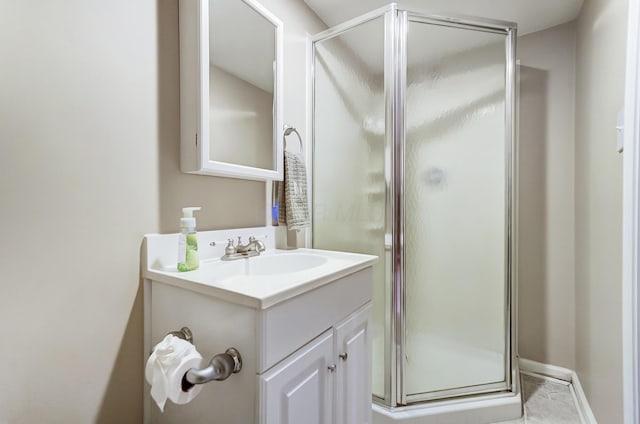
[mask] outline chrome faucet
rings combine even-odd
[[[238,241],[236,246],[234,246],[232,238],[228,240],[228,244],[225,249],[225,253],[220,259],[224,261],[228,261],[252,257],[260,255],[260,253],[265,251],[266,248],[263,242],[255,239],[255,237],[251,236],[248,243],[245,245],[242,244],[241,237],[238,237]]]
[[[265,246],[263,242],[255,239],[255,237],[251,236],[248,243],[245,245],[241,245],[241,239],[242,238],[238,237],[238,243],[236,247],[236,253],[245,253],[257,250],[258,254],[266,250]]]

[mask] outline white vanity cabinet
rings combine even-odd
[[[260,424],[300,423],[311,424],[371,424],[371,304],[369,303],[347,319],[328,330],[284,361],[260,377]]]
[[[259,424],[286,423],[329,424],[333,422],[333,377],[328,370],[334,360],[333,335],[329,330],[296,353],[289,359],[280,364],[260,377],[260,393]]]
[[[170,332],[186,327],[191,330],[195,347],[203,355],[203,368],[214,355],[232,347],[238,350],[242,358],[242,370],[225,380],[206,383],[197,397],[185,405],[166,404],[163,414],[149,397],[150,386],[145,383],[145,423],[162,424],[182,422],[192,424],[206,423],[227,424],[371,424],[371,305],[374,256],[306,249],[279,251],[272,247],[271,233],[266,233],[267,252],[259,257],[223,263],[217,259],[220,252],[203,250],[204,255],[214,257],[202,262],[199,270],[182,273],[176,272],[169,262],[174,259],[178,235],[148,235],[143,246],[143,270],[145,306],[145,362],[154,345]],[[209,246],[212,241],[230,238],[240,229],[222,233],[214,231],[198,233],[200,246]],[[261,229],[250,229],[240,234],[246,238],[250,235],[260,236]]]
[[[335,327],[334,332],[336,351],[338,357],[336,375],[336,383],[335,424],[348,424],[355,423],[360,424],[371,423],[371,399],[372,394],[371,387],[371,350],[372,336],[371,315],[372,305],[368,305],[346,320]]]

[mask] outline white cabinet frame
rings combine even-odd
[[[182,172],[254,180],[283,180],[283,141],[282,137],[283,125],[283,22],[254,0],[241,0],[274,25],[276,32],[276,54],[274,98],[276,106],[274,112],[274,132],[273,136],[275,169],[271,170],[212,160],[210,158],[209,95],[209,0],[179,0],[180,47],[180,84],[181,140],[180,159]]]

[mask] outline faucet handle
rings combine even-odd
[[[238,236],[238,240],[237,245],[238,246],[242,245],[241,238],[241,236]]]
[[[235,248],[233,243],[233,239],[229,238],[228,240],[228,244],[225,249],[225,255],[231,255],[236,253],[236,248]]]
[[[265,244],[261,241],[252,236],[251,238],[250,236],[250,243],[254,245],[257,252],[263,252],[267,249],[266,248]]]

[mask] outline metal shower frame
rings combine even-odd
[[[391,186],[386,198],[386,213],[392,215],[392,261],[391,302],[387,302],[385,318],[385,348],[384,397],[373,396],[374,401],[389,407],[404,406],[421,402],[471,396],[498,397],[515,395],[517,388],[517,316],[516,312],[517,244],[515,228],[517,224],[516,199],[517,174],[516,113],[515,103],[516,87],[516,63],[515,54],[517,27],[515,23],[457,15],[419,14],[400,9],[393,3],[343,23],[310,37],[308,49],[308,66],[310,74],[308,98],[310,102],[308,121],[308,139],[312,141],[312,148],[307,150],[307,163],[312,167],[312,156],[315,149],[314,129],[315,79],[315,43],[338,36],[351,29],[380,17],[384,17],[384,81],[385,103],[385,145],[392,147],[392,160],[391,169],[385,169],[385,175],[390,175]],[[404,154],[406,117],[407,28],[410,21],[505,35],[505,143],[506,149],[505,236],[505,380],[501,382],[409,395],[405,391],[405,361],[397,359],[405,357],[406,335],[406,285],[404,279],[405,262],[404,245],[405,219]],[[312,246],[312,231],[308,230],[306,239],[308,246]]]

